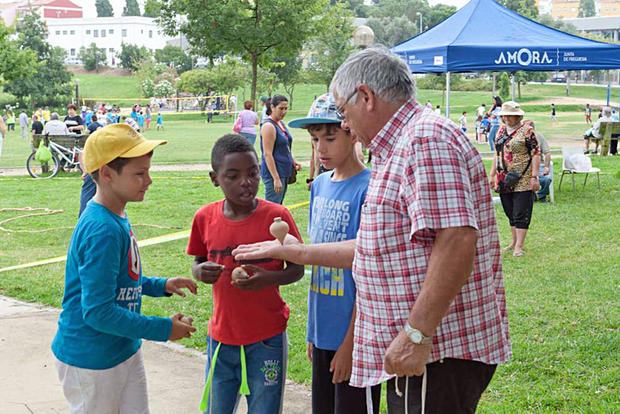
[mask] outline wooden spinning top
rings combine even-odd
[[[282,245],[285,238],[289,231],[289,225],[284,221],[283,221],[281,217],[275,217],[273,222],[270,227],[270,232]]]
[[[233,269],[231,276],[232,280],[244,280],[249,278],[249,276],[245,270],[240,266]]]
[[[193,325],[193,317],[189,316],[183,316],[180,320],[180,321],[189,325]]]

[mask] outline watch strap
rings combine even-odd
[[[413,343],[418,344],[432,344],[432,341],[433,337],[431,336],[426,336],[420,331],[419,330],[412,327],[411,326],[408,321],[406,321],[405,328],[406,333],[409,338]],[[421,338],[419,341],[415,339],[418,333]]]

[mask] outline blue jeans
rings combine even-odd
[[[488,137],[489,144],[492,152],[493,151],[495,150],[494,145],[495,138],[498,131],[500,127],[499,125],[492,125],[489,132]]]
[[[542,174],[543,168],[544,170],[544,165],[541,165],[539,171],[539,178],[540,188],[538,192],[537,193],[537,199],[542,199],[549,195],[549,190],[552,180],[552,178],[550,174],[546,175],[546,176]]]
[[[282,204],[284,197],[286,193],[288,182],[288,177],[281,177],[282,183],[282,192],[280,193],[275,192],[274,187],[274,181],[272,177],[267,178],[263,177],[263,181],[265,189],[265,199],[278,204]]]
[[[256,134],[255,134],[240,132],[240,135],[246,138],[252,146],[254,146],[256,139]]]
[[[244,346],[245,352],[248,383],[250,394],[246,396],[248,408],[248,414],[276,414],[282,412],[282,407],[288,351],[286,331],[261,341]],[[221,344],[215,365],[212,383],[212,387],[206,413],[219,414],[232,414],[240,397],[241,375],[240,346]],[[207,356],[213,355],[219,342],[207,336]],[[207,361],[206,374],[208,377],[211,360]]]
[[[96,192],[96,185],[90,174],[87,174],[85,178],[81,189],[80,202],[80,208],[79,212],[78,217],[79,218],[86,207],[88,202],[92,199]]]

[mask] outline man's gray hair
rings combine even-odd
[[[59,118],[59,114],[57,112],[53,112],[50,116],[50,120],[58,120]]]
[[[398,56],[392,53],[386,48],[382,46],[374,46],[351,55],[347,59],[337,70],[330,84],[330,91],[340,97],[345,98],[352,94],[361,83],[365,84],[377,95],[385,101],[392,103],[399,103],[416,98],[416,91],[415,82],[405,62]]]
[[[602,112],[603,116],[608,117],[608,118],[612,116],[612,111],[611,107],[603,107]]]

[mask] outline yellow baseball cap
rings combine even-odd
[[[152,151],[157,146],[167,144],[166,140],[147,140],[139,133],[127,124],[120,123],[108,125],[94,132],[86,141],[84,152],[84,161],[87,173],[91,173],[119,157],[128,158],[133,158],[145,155]]]

